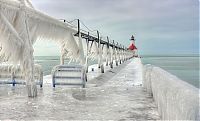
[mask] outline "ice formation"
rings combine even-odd
[[[108,55],[108,49],[107,45],[103,45],[102,49],[103,47],[102,55],[103,53],[103,58],[105,61]]]
[[[53,40],[57,42],[67,51],[69,58],[75,59],[80,56],[80,51],[78,54],[79,47],[73,39],[73,35],[76,31],[71,28],[66,24],[62,23],[55,19],[41,13],[35,10],[31,7],[31,3],[27,0],[15,1],[4,0],[0,0],[0,31],[1,35],[0,38],[0,44],[1,48],[0,55],[3,60],[7,60],[16,63],[20,63],[24,71],[25,79],[27,82],[28,95],[32,97],[37,96],[36,86],[33,74],[34,70],[33,65],[33,43],[37,40]]]
[[[15,65],[6,63],[2,63],[4,64],[1,64],[0,69],[0,78],[7,79],[12,81],[15,78],[22,80],[24,80],[24,78],[25,78],[23,73],[24,73],[21,67],[19,66],[21,65]],[[40,81],[44,80],[43,79],[43,73],[41,65],[35,64],[34,67],[34,74],[35,80]]]
[[[64,58],[69,58],[73,60],[80,61],[82,62],[80,63],[84,63],[82,58],[83,54],[82,47],[79,47],[82,45],[78,45],[76,42],[75,38],[72,33],[68,33],[64,35],[67,36],[66,40],[63,42],[61,54],[63,57]]]
[[[89,58],[96,59],[98,59],[99,50],[98,49],[97,44],[94,40],[92,43],[91,41],[91,46],[89,48]]]
[[[110,60],[111,56],[110,50],[107,44],[106,43],[103,47],[103,59],[106,63],[106,66],[108,66],[108,62],[112,60],[111,59]]]
[[[160,114],[163,120],[199,120],[199,90],[191,85],[181,80],[175,76],[158,67],[157,67],[150,65],[145,65],[144,68],[144,74],[143,85],[149,94],[152,95],[156,102],[158,107],[159,114]]]
[[[66,57],[72,60],[78,61],[82,64],[86,63],[83,50],[82,39],[79,32],[78,42],[74,36],[78,32],[73,26],[66,23],[60,22],[60,21],[42,13],[34,9],[30,1],[28,0],[0,0],[0,35],[1,33],[0,40],[0,61],[8,61],[15,64],[20,64],[24,72],[24,76],[27,83],[28,94],[31,98],[37,95],[36,85],[34,81],[34,75],[33,77],[34,69],[34,64],[33,51],[34,53],[33,44],[37,41],[45,41],[43,40],[53,41],[57,42],[61,48],[61,64],[64,64],[64,58]],[[97,43],[93,41],[93,43],[89,49],[89,57],[95,59],[99,59],[99,63],[101,63],[102,56],[107,56],[105,48],[103,54],[101,49],[97,48],[102,46],[101,45],[97,47]],[[127,55],[126,58],[133,56],[126,52]],[[115,55],[113,59],[111,55],[112,60],[115,59],[120,55]],[[115,49],[112,54],[117,53]]]

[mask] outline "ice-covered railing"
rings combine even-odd
[[[181,80],[175,76],[158,67],[157,67],[150,65],[145,65],[143,69],[144,69],[144,73],[143,84],[144,87],[150,95],[152,95],[158,107],[159,114],[161,115],[162,119],[167,120],[199,120],[199,89],[198,89],[191,85]]]
[[[113,42],[110,42],[108,36],[106,37],[101,35],[98,30],[92,30],[85,26],[86,25],[82,22],[79,22],[82,20],[76,19],[72,20],[74,21],[69,22],[64,19],[61,19],[65,22],[70,23],[75,21],[76,20],[77,20],[78,25],[73,25],[78,31],[79,32],[75,34],[76,38],[78,37],[78,39],[82,41],[79,41],[82,42],[85,47],[85,49],[83,45],[84,52],[84,56],[86,57],[85,65],[87,71],[87,66],[88,58],[92,59],[93,60],[98,60],[98,65],[100,69],[101,67],[102,73],[104,72],[104,68],[102,62],[102,61],[106,61],[106,65],[108,65],[108,63],[112,66],[113,60],[117,61],[116,62],[116,65],[118,65],[118,61],[120,63],[126,59],[131,58],[133,55],[133,53],[120,44],[116,43],[116,45],[113,39]],[[80,23],[87,28],[89,32],[86,31],[81,29],[80,25],[81,25]],[[61,56],[61,64],[63,65],[64,60],[65,56],[65,52],[62,58]],[[87,41],[83,41],[84,39]],[[67,50],[66,52],[68,53]],[[95,33],[96,31],[96,35]]]
[[[5,63],[0,65],[0,84],[13,84],[11,85],[15,86],[15,84],[26,84],[25,78],[23,72],[23,70],[19,67],[21,66],[17,65],[8,64]],[[43,73],[41,65],[35,64],[34,67],[34,78],[36,83],[42,87],[43,85]]]

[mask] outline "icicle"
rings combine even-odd
[[[78,43],[80,54],[79,61],[82,63],[80,64],[85,64],[84,52],[83,47],[81,35],[80,31],[79,33],[79,39]]]
[[[60,65],[64,65],[64,59],[65,53],[67,53],[64,48],[64,43],[61,47],[60,62]]]
[[[26,0],[26,5],[29,7],[34,8],[31,2],[29,1],[31,0]]]
[[[103,48],[103,52],[102,50],[103,54],[103,58],[105,61],[108,55],[108,50],[107,45],[104,45]]]
[[[19,35],[15,29],[8,20],[3,13],[3,12],[7,13],[5,9],[0,8],[1,9],[0,12],[0,31],[1,35],[0,38],[0,42],[1,48],[0,55],[3,60],[8,60],[8,59],[13,62],[17,63],[20,59],[21,58],[22,58],[20,54],[21,54],[21,51],[23,47],[22,45],[24,44],[23,40],[19,37]],[[10,19],[13,19],[11,16]],[[14,13],[16,13],[15,11]]]
[[[66,37],[65,43],[64,47],[66,51],[67,50],[66,56],[69,58],[74,59],[79,59],[80,55],[80,51],[78,46],[72,33],[68,33]]]
[[[89,57],[93,59],[98,59],[98,55],[99,51],[97,47],[97,43],[94,41],[89,51]]]

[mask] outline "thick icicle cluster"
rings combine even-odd
[[[4,59],[7,58],[5,59],[13,60],[13,62],[16,62],[16,60],[20,60],[20,56],[21,54],[20,53],[14,54],[14,58],[11,54],[4,54],[7,53],[12,53],[14,49],[15,51],[16,50],[15,52],[19,52],[20,49],[26,47],[21,47],[26,43],[22,41],[19,34],[23,32],[23,26],[22,28],[23,23],[22,23],[26,18],[26,22],[28,25],[27,29],[30,35],[29,36],[30,39],[32,44],[37,40],[41,41],[46,40],[51,41],[55,41],[61,45],[65,51],[62,53],[66,52],[67,53],[67,57],[73,59],[77,59],[78,56],[80,56],[79,50],[79,46],[76,42],[73,35],[77,32],[76,31],[70,28],[70,27],[63,23],[55,19],[41,13],[35,10],[25,6],[22,6],[19,1],[14,4],[12,3],[14,2],[4,0],[0,0],[1,4],[1,21],[0,25],[1,29],[0,31],[2,35],[1,38],[2,41],[0,42],[2,47],[1,53],[1,57],[5,55]],[[26,5],[27,5],[31,6],[30,2],[25,1]],[[25,15],[20,14],[25,11]],[[10,45],[7,48],[6,45]]]
[[[199,90],[191,85],[181,80],[175,76],[169,73],[158,67],[155,67],[151,65],[147,65],[145,66],[144,67],[144,74],[143,85],[146,89],[149,94],[152,95],[155,100],[157,104],[159,113],[161,116],[163,120],[200,120],[199,113],[199,108],[200,110],[199,103]]]
[[[89,58],[94,59],[98,59],[99,50],[97,44],[98,43],[94,41],[88,44],[90,45],[89,48],[89,53],[88,54]]]
[[[111,49],[109,48],[108,47],[106,44],[103,46],[103,51],[102,55],[103,53],[102,57],[103,55],[103,60],[106,61],[111,61]]]

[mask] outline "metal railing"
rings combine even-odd
[[[15,67],[12,65],[0,65],[0,66],[4,66],[5,69],[3,70],[2,68],[0,75],[0,84],[12,84],[14,86],[17,84],[25,85],[26,84],[24,76],[22,71],[19,67],[19,65],[16,67]],[[34,78],[37,85],[40,85],[40,87],[43,87],[43,72],[40,66],[35,66],[35,70],[36,70],[34,74]]]

